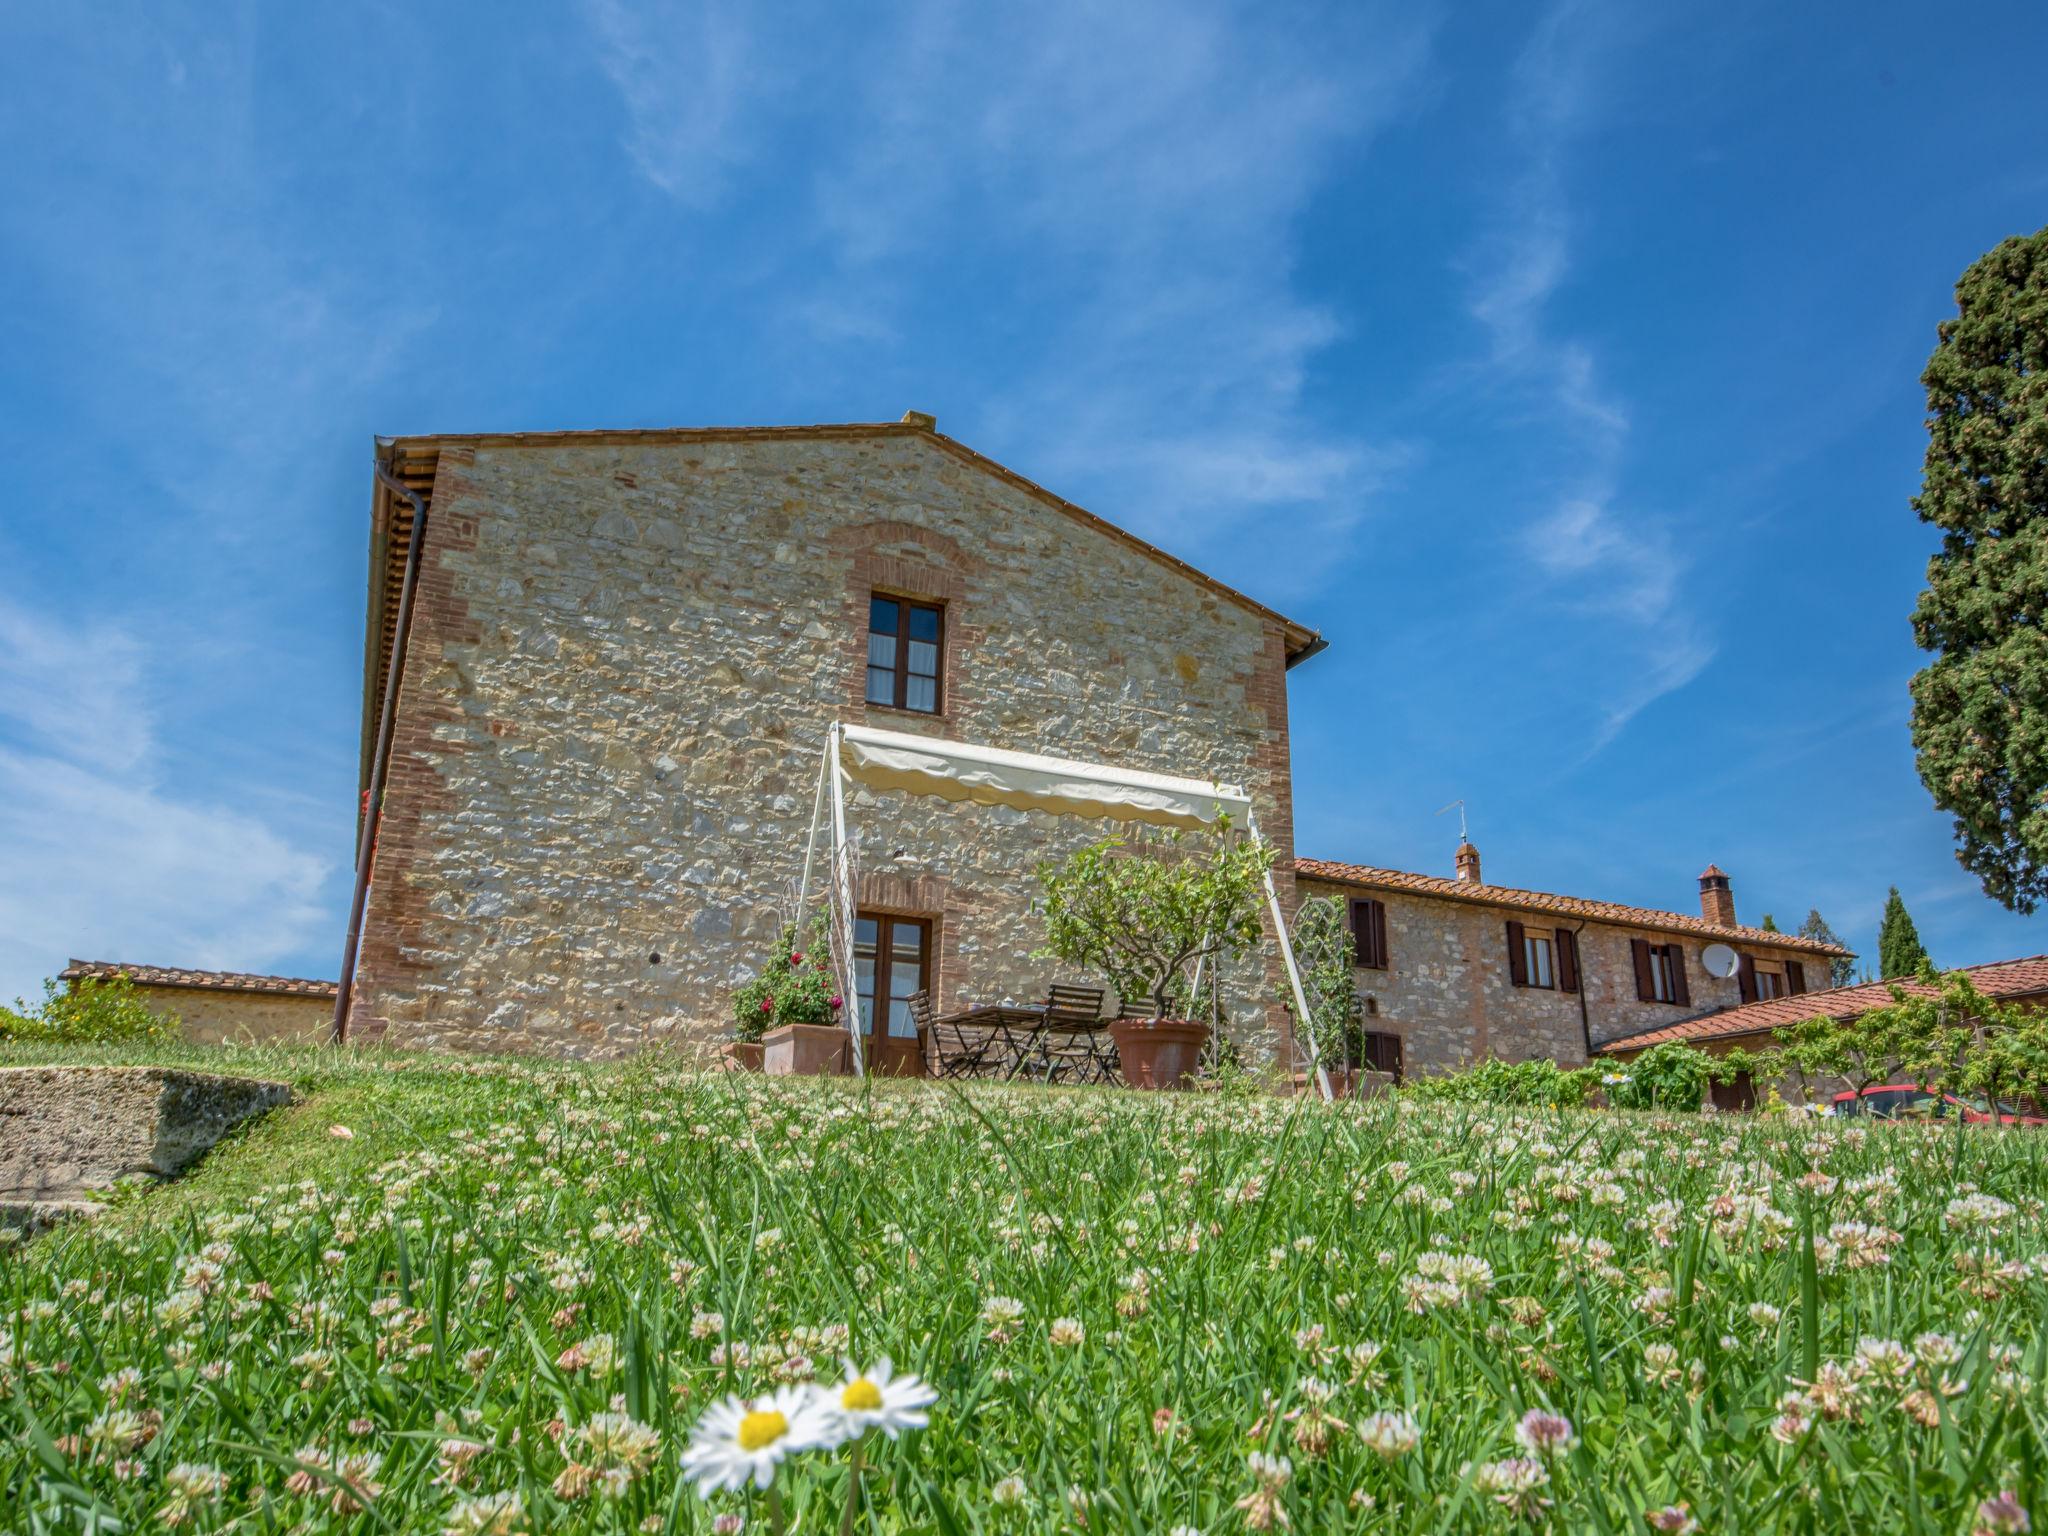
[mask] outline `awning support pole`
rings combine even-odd
[[[865,1077],[854,955],[854,898],[850,877],[850,858],[846,834],[844,771],[841,759],[841,725],[835,721],[828,742],[827,773],[830,779],[833,834],[832,872],[836,911],[834,921],[842,969],[840,979],[843,1013],[851,1040],[852,1058],[856,1077]],[[886,1007],[886,1000],[877,995],[875,1004],[878,1014]]]
[[[799,941],[803,938],[803,928],[812,881],[815,847],[826,810],[828,776],[834,759],[834,735],[829,731],[825,748],[821,758],[820,770],[814,802],[814,810],[806,843],[804,868],[795,918]]]
[[[1280,948],[1295,1007],[1295,1016],[1306,1038],[1318,1086],[1325,1101],[1334,1101],[1334,1094],[1315,1039],[1311,1014],[1292,948],[1290,935],[1269,868],[1263,875],[1264,892],[1269,913]],[[1255,817],[1248,815],[1247,830],[1256,843],[1260,840]]]

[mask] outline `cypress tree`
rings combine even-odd
[[[1901,898],[1897,886],[1890,887],[1879,934],[1879,972],[1882,980],[1912,976],[1929,957],[1918,936],[1916,927]]]
[[[1805,920],[1796,931],[1797,936],[1833,945],[1842,945],[1839,937],[1816,909],[1810,909]],[[1844,955],[1829,958],[1829,985],[1837,987],[1848,985],[1854,978],[1855,969],[1853,957]]]
[[[1996,901],[2027,914],[2048,894],[2048,229],[2007,240],[1968,268],[1956,286],[1957,315],[1939,325],[1938,343],[1923,374],[1929,438],[1921,492],[1912,503],[1922,520],[1941,530],[1942,540],[1912,620],[1916,642],[1936,658],[1912,679],[1912,735],[1919,774],[1938,807],[1952,814],[1958,860]]]

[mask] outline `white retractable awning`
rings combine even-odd
[[[848,778],[864,786],[1092,819],[1104,818],[1188,829],[1210,825],[1227,812],[1240,828],[1246,825],[1250,804],[1244,789],[1210,782],[851,725],[841,726],[841,761]]]

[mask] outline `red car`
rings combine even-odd
[[[1990,1105],[1980,1097],[1945,1093],[1936,1094],[1909,1082],[1867,1086],[1859,1093],[1845,1091],[1833,1097],[1830,1108],[1837,1117],[1863,1115],[1876,1119],[1916,1119],[1941,1118],[1958,1111],[1966,1123],[1992,1123],[1994,1118]],[[2000,1111],[1995,1118],[1997,1123],[2005,1125],[2048,1126],[2048,1116]]]

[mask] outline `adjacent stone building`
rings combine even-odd
[[[143,1002],[155,1012],[179,1019],[184,1040],[200,1044],[285,1042],[310,1043],[328,1039],[335,1004],[336,982],[264,975],[72,959],[59,978],[65,982],[126,976]]]
[[[1512,1061],[1547,1057],[1565,1065],[1584,1065],[1606,1041],[1761,998],[1790,997],[1826,986],[1830,959],[1848,954],[1837,946],[1737,924],[1729,877],[1711,865],[1700,877],[1701,912],[1698,916],[1486,884],[1477,851],[1467,842],[1458,848],[1454,879],[1306,858],[1296,865],[1299,893],[1344,901],[1355,940],[1354,978],[1365,1005],[1370,1065],[1400,1074],[1444,1070],[1490,1056]],[[1737,969],[1725,979],[1708,974],[1701,953],[1715,943],[1735,951]]]
[[[731,987],[760,966],[792,908],[826,730],[840,720],[1243,785],[1280,860],[1282,898],[1291,904],[1293,831],[1285,674],[1322,645],[1316,634],[939,433],[916,413],[897,424],[793,428],[406,437],[379,444],[384,474],[422,499],[428,520],[349,1015],[354,1040],[595,1054],[725,1033]],[[872,1054],[884,1067],[910,1064],[909,994],[929,987],[940,1007],[1041,995],[1051,981],[1084,981],[1039,958],[1033,867],[1104,833],[1103,824],[902,797],[855,797],[864,980],[887,1003]],[[368,784],[414,513],[381,476],[375,493],[362,764]],[[1279,1016],[1277,954],[1231,979],[1237,1014]]]
[[[1804,996],[1768,998],[1674,1022],[1660,1022],[1609,1039],[1598,1047],[1600,1054],[1624,1064],[1655,1045],[1678,1041],[1721,1056],[1739,1047],[1754,1051],[1768,1050],[1776,1044],[1775,1030],[1820,1016],[1845,1021],[1894,1003],[1894,986],[1915,996],[1938,996],[1940,991],[1910,976],[1828,989]],[[1994,1001],[2048,1008],[2048,956],[2033,956],[1962,968],[1980,994]],[[1713,1100],[1720,1108],[1753,1108],[1759,1089],[1744,1072],[1730,1083],[1714,1085]],[[1829,1080],[1809,1087],[1823,1096],[1849,1085]],[[1778,1086],[1784,1097],[1796,1099],[1796,1085],[1789,1081]]]

